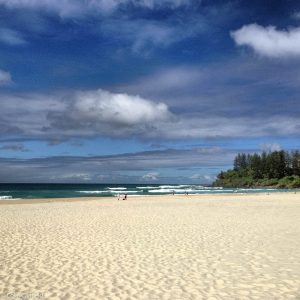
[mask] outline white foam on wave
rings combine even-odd
[[[174,193],[172,192],[177,193],[194,192],[194,190],[190,189],[176,189],[160,188],[162,189],[149,190],[149,193]]]
[[[193,189],[200,190],[223,190],[223,187],[214,187],[208,186],[196,185],[191,187],[195,188]]]
[[[93,194],[99,194],[108,193],[111,191],[77,191],[78,193]]]
[[[278,189],[272,188],[265,188],[267,189],[261,188],[240,188],[236,190],[241,191],[255,191],[253,192],[258,191],[273,191]]]
[[[199,185],[161,185],[159,186],[150,186],[136,187],[136,189],[143,190],[149,190],[149,192],[163,192],[169,190],[172,192],[174,191],[185,192],[185,191],[190,192],[199,192],[206,191],[221,190],[224,188],[222,187],[211,187]]]
[[[147,190],[152,189],[157,189],[157,187],[151,186],[143,186],[141,187],[135,187],[138,189],[149,189]]]
[[[4,195],[5,196],[0,196],[0,200],[10,200],[14,198],[12,196]]]
[[[126,189],[126,192],[120,192],[120,190],[109,190],[101,191],[97,190],[99,191],[77,191],[78,193],[91,194],[122,194],[126,193],[128,194],[133,193],[137,193],[140,191],[127,191]]]
[[[127,188],[123,187],[117,187],[111,188],[109,187],[106,189],[111,190],[127,190]]]
[[[157,189],[153,190],[150,190],[147,192],[152,193],[171,194],[175,193],[178,194],[182,194],[186,193],[195,194],[216,193],[228,193],[233,192],[235,191],[231,189],[229,190],[216,191],[215,189]]]
[[[129,194],[134,194],[139,192],[141,191],[129,191],[131,190],[127,191],[127,190],[124,192],[119,193],[121,192],[119,191],[110,191],[113,193],[122,194],[126,194],[124,193]]]
[[[160,185],[159,188],[164,189],[169,189],[167,188],[171,189],[175,189],[189,187],[192,185]]]
[[[149,190],[149,193],[172,193],[176,191],[172,189],[156,189],[154,190]]]

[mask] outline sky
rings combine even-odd
[[[300,1],[290,0],[107,0],[0,0],[0,182],[115,183],[177,183],[210,184],[220,171],[231,168],[234,156],[240,152],[252,153],[264,151],[300,149]]]

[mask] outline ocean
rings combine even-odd
[[[248,188],[231,188],[213,187],[198,185],[177,185],[172,184],[168,185],[152,184],[147,185],[137,184],[0,184],[0,199],[17,199],[54,198],[93,197],[112,197],[126,193],[130,197],[138,195],[142,195],[146,196],[150,195],[185,194],[217,194],[240,193],[258,193],[281,192],[291,191],[292,190],[265,188],[256,189]]]

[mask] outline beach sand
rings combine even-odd
[[[204,299],[262,299],[266,300],[281,299],[300,299],[300,194],[287,193],[275,194],[175,196],[131,197],[126,201],[119,201],[115,198],[82,199],[78,201],[51,200],[47,203],[17,201],[2,201],[0,208],[0,299],[86,299],[90,300],[123,299],[167,300]]]

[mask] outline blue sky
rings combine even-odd
[[[210,183],[218,172],[231,167],[234,156],[239,152],[255,152],[283,149],[299,149],[300,109],[300,1],[267,1],[159,0],[38,0],[0,0],[0,182],[173,183]]]

